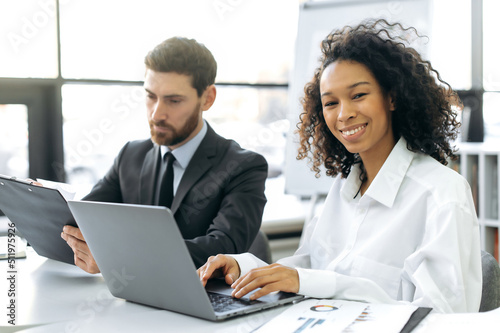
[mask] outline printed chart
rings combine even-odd
[[[308,333],[333,332],[338,332],[349,333],[382,331],[387,333],[396,332],[400,332],[407,322],[410,317],[417,307],[410,305],[370,304],[359,302],[336,300],[325,300],[309,299],[294,305],[290,308],[255,331],[259,333],[272,332]]]

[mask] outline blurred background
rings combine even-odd
[[[237,140],[242,146],[263,153],[270,165],[270,178],[282,175],[285,159],[286,134],[295,123],[287,119],[289,100],[288,92],[294,57],[299,8],[305,1],[291,0],[200,0],[178,1],[152,0],[0,0],[0,173],[20,177],[33,177],[84,185],[94,184],[107,170],[125,141],[148,138],[149,132],[144,108],[142,83],[144,72],[143,59],[147,52],[163,40],[176,35],[194,38],[203,43],[212,51],[218,63],[217,101],[205,117],[220,135]],[[478,123],[472,123],[465,141],[492,141],[500,139],[500,70],[497,15],[500,11],[500,0],[430,0],[428,57],[446,82],[459,92],[466,103],[478,116]],[[374,14],[367,12],[366,18]]]

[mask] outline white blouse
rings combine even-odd
[[[410,152],[406,147],[406,142],[402,137],[396,145],[364,195],[357,194],[361,185],[359,164],[353,167],[347,179],[336,178],[326,199],[323,212],[305,226],[300,247],[293,256],[282,259],[277,262],[297,269],[300,282],[299,294],[322,298],[332,298],[385,303],[405,302],[424,307],[431,307],[438,312],[477,312],[480,304],[482,285],[479,227],[469,185],[461,175],[424,154]],[[253,268],[267,265],[250,254],[235,255],[243,275]]]

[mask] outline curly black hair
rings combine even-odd
[[[406,45],[411,34],[421,38],[414,27],[406,28],[399,23],[388,23],[385,19],[364,21],[355,27],[348,26],[330,33],[321,43],[322,55],[320,59],[321,65],[315,71],[313,79],[305,85],[302,101],[303,110],[297,125],[300,141],[297,159],[305,159],[311,152],[312,170],[316,172],[316,177],[320,176],[320,165],[324,165],[328,176],[340,175],[347,177],[353,164],[362,162],[358,154],[351,153],[336,139],[327,126],[324,119],[320,95],[320,81],[323,71],[332,63],[341,60],[354,61],[365,65],[372,73],[384,91],[394,96],[395,110],[392,114],[392,124],[395,138],[404,137],[407,142],[407,148],[412,151],[428,154],[443,164],[447,165],[447,158],[456,159],[455,150],[449,143],[457,137],[457,130],[460,124],[453,106],[461,107],[460,100],[449,84],[442,80],[438,72],[413,48]]]

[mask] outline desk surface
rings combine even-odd
[[[249,332],[258,327],[282,311],[283,307],[244,316],[219,323],[209,321],[129,302],[112,296],[108,290],[101,275],[91,275],[74,266],[39,257],[33,250],[29,249],[27,259],[16,259],[15,298],[8,297],[9,283],[5,277],[10,277],[6,259],[0,261],[0,270],[2,274],[0,281],[1,309],[0,332],[10,332],[24,330],[28,332],[110,332],[114,331],[127,332],[141,332],[146,326],[148,332],[165,331],[166,326],[171,331],[209,332]],[[8,323],[8,311],[4,305],[15,299],[15,326]]]
[[[0,270],[3,276],[0,280],[0,296],[3,312],[0,317],[0,332],[5,333],[18,331],[27,333],[56,332],[89,332],[93,333],[108,332],[169,332],[194,332],[241,333],[250,332],[262,325],[289,307],[285,306],[248,315],[218,323],[129,302],[113,297],[109,292],[101,275],[91,275],[74,266],[39,257],[32,249],[28,249],[27,258],[16,260],[15,303],[16,307],[15,316],[16,326],[9,325],[6,306],[11,299],[8,295],[10,270],[6,260],[0,260]],[[500,309],[488,313],[472,314],[455,314],[451,315],[429,314],[413,332],[421,333],[450,331],[459,332],[497,332],[500,325]]]
[[[173,331],[188,330],[192,332],[249,332],[263,324],[286,308],[282,307],[217,323],[136,304],[113,297],[109,292],[101,275],[90,275],[76,267],[40,257],[30,247],[27,259],[16,259],[16,285],[15,289],[16,325],[12,326],[8,322],[7,310],[3,304],[9,304],[11,299],[8,295],[9,286],[7,260],[0,260],[0,271],[3,275],[0,279],[0,303],[3,310],[0,317],[0,329],[1,333],[23,330],[30,332],[105,332],[114,331],[133,332],[142,331],[146,322],[149,331],[164,331],[166,325]],[[300,231],[303,225],[307,203],[302,202],[293,196],[277,195],[282,190],[279,186],[269,186],[267,193],[271,199],[266,208],[262,229],[269,234]],[[8,218],[0,216],[0,236],[6,234]]]

